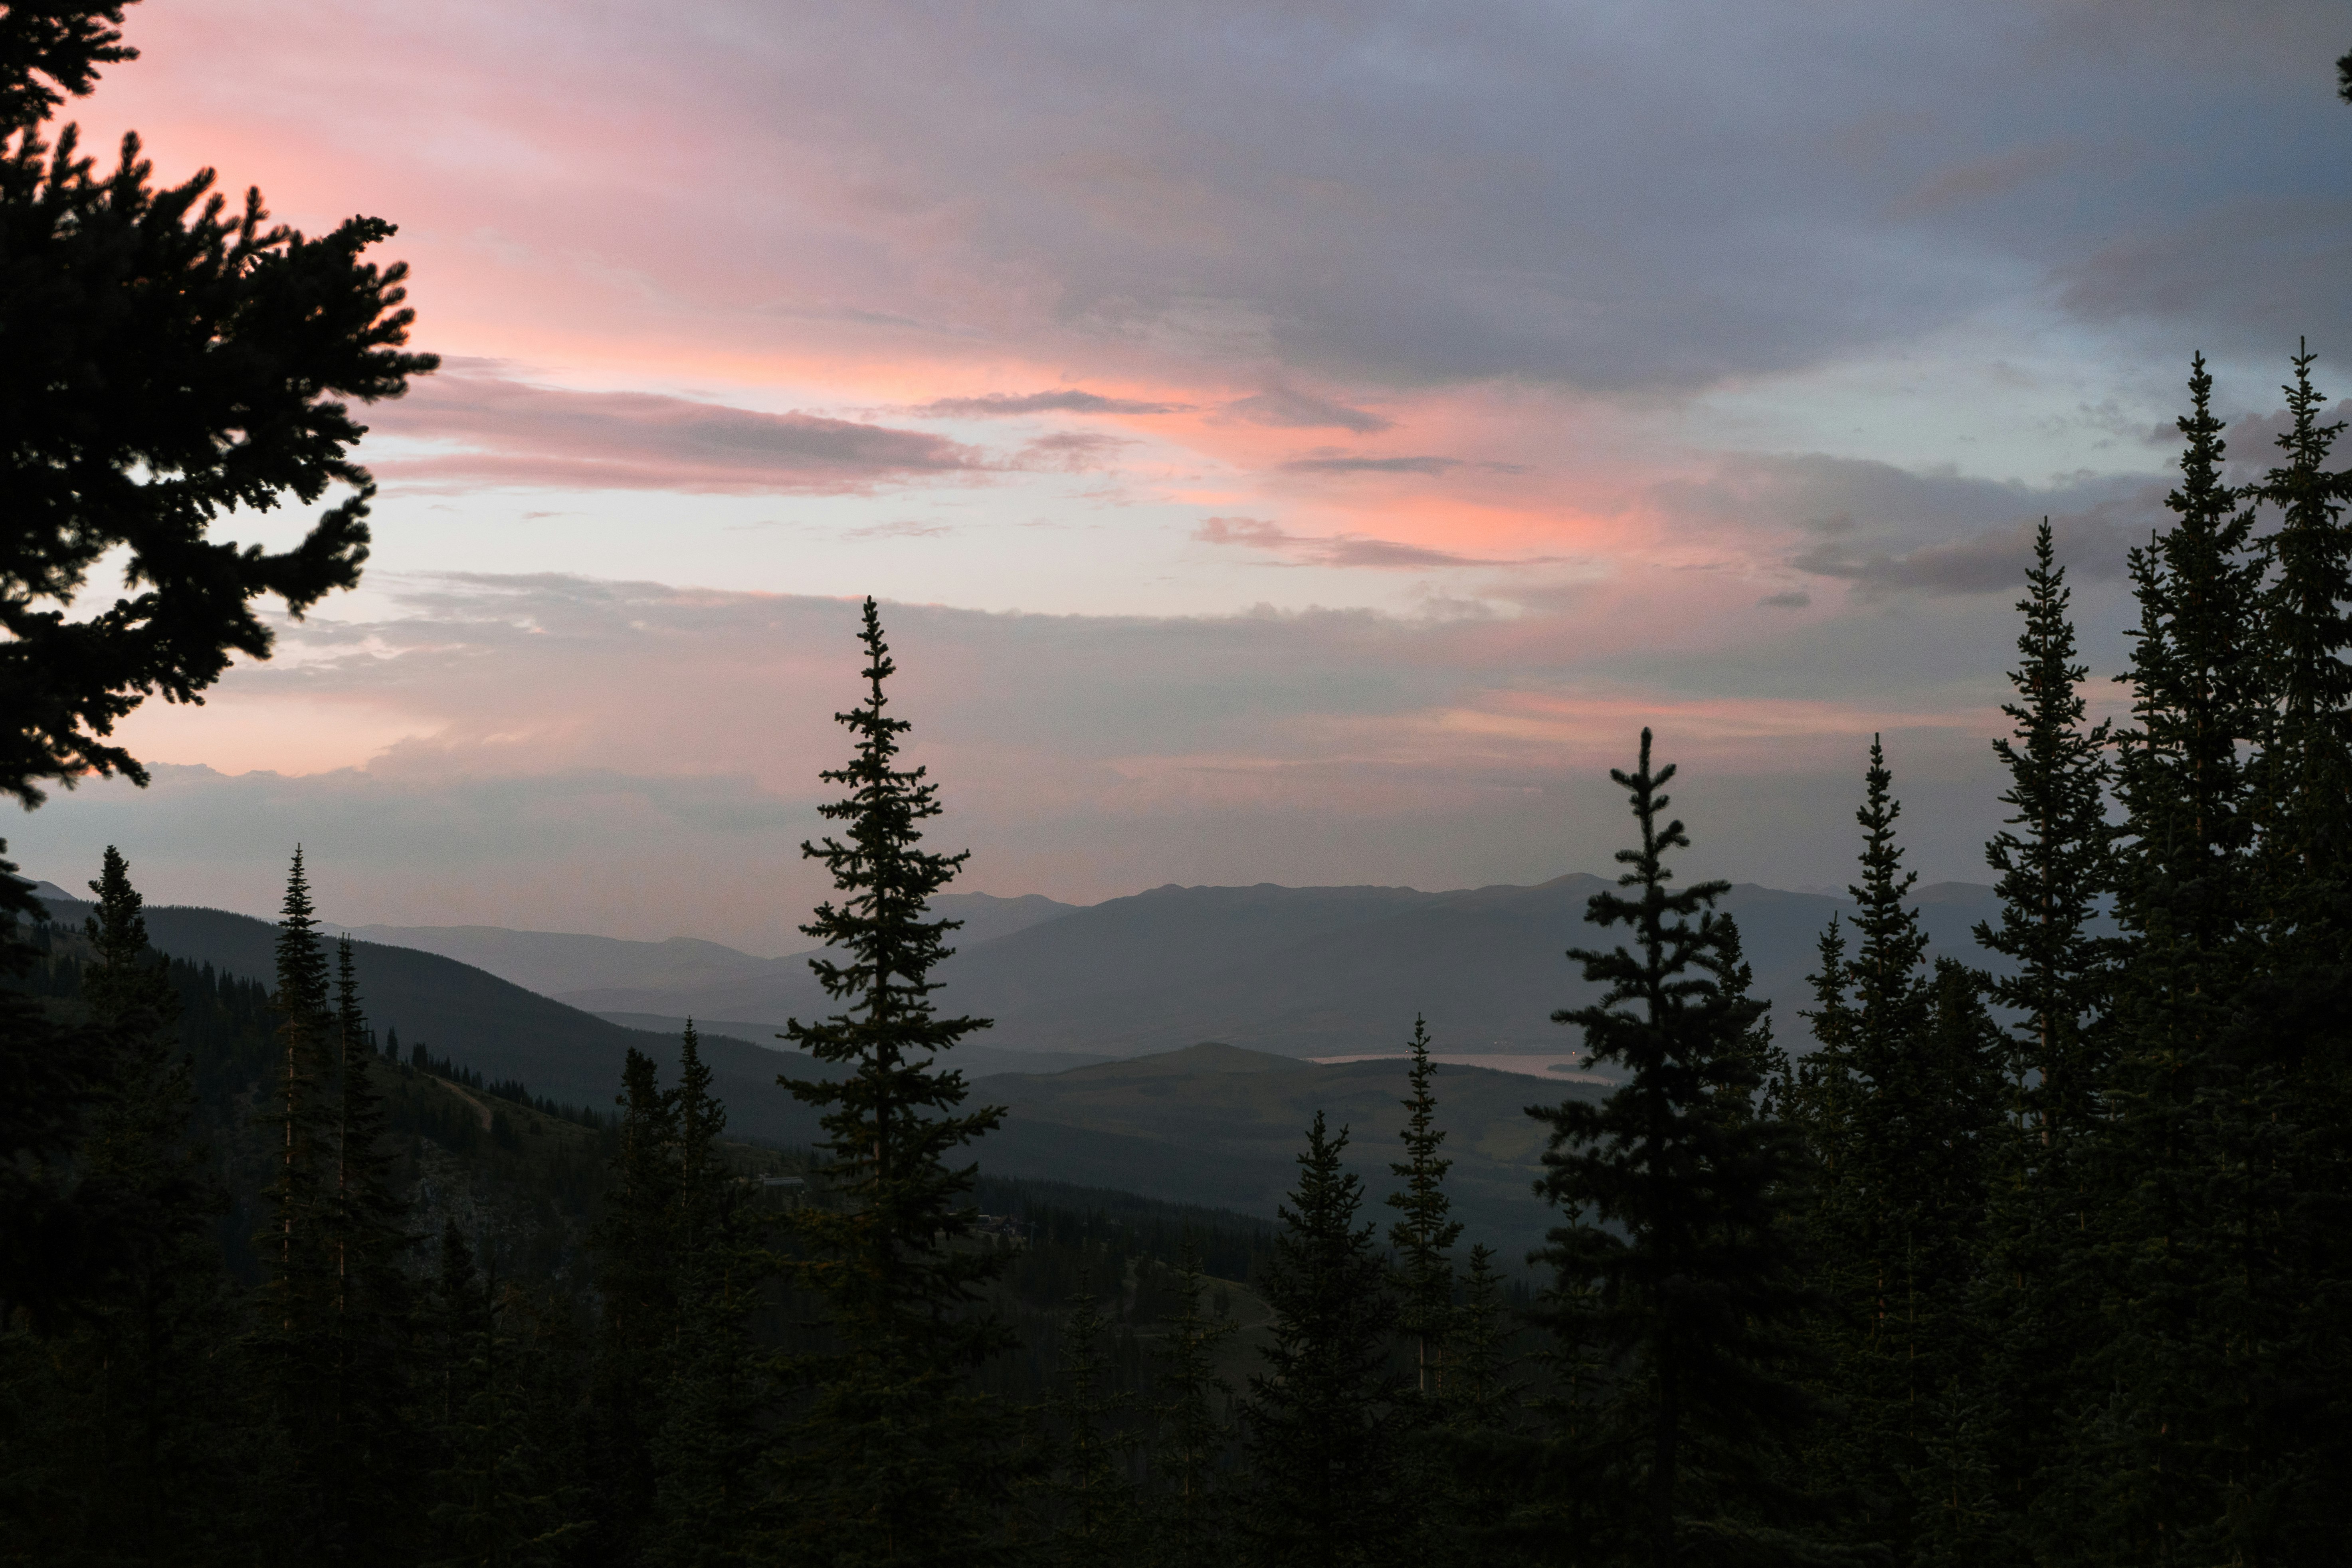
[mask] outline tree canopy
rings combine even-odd
[[[404,350],[415,312],[405,305],[406,266],[364,259],[396,230],[381,217],[353,216],[317,237],[272,222],[257,188],[232,201],[212,168],[161,186],[135,133],[125,136],[110,165],[83,153],[77,126],[44,132],[62,102],[92,90],[100,68],[136,58],[120,36],[123,5],[55,0],[0,8],[0,790],[33,807],[45,789],[94,773],[147,782],[141,763],[111,737],[115,724],[149,696],[196,703],[237,654],[266,659],[273,637],[252,601],[272,594],[297,617],[331,591],[354,585],[368,552],[372,476],[349,455],[364,432],[347,402],[397,397],[438,359]],[[220,514],[316,503],[341,491],[293,547],[278,551],[208,537]],[[102,607],[84,597],[92,568],[117,550],[124,555],[123,593]]]

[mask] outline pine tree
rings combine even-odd
[[[2096,1339],[2097,1284],[2089,1250],[2095,1198],[2089,1164],[2111,1069],[2110,994],[2116,945],[2093,930],[2101,900],[2113,888],[2112,831],[2105,816],[2110,724],[2087,724],[2068,589],[2045,518],[2018,609],[2024,622],[2011,682],[2017,696],[2003,707],[2013,733],[1992,743],[2011,781],[2001,799],[2013,814],[1986,848],[2002,905],[2000,924],[1979,923],[1976,940],[2015,967],[1991,983],[1991,996],[2016,1016],[1999,1063],[2010,1105],[2007,1122],[1988,1139],[1986,1245],[1971,1311],[1986,1357],[1972,1419],[1983,1450],[1967,1461],[1986,1471],[2003,1531],[2019,1550],[2050,1531],[2032,1515],[2047,1479],[2065,1459],[2062,1428],[2051,1415],[2075,1397],[2075,1364]]]
[[[74,1153],[113,1073],[116,1040],[111,1031],[57,1018],[25,985],[38,952],[26,921],[37,906],[14,863],[0,858],[0,1329],[23,1318],[42,1330],[55,1323],[88,1287],[105,1249],[90,1234],[96,1219],[74,1201]]]
[[[485,1279],[454,1220],[445,1224],[438,1267],[425,1292],[416,1358],[424,1364],[416,1383],[425,1398],[424,1425],[436,1455],[427,1510],[433,1548],[424,1560],[427,1568],[538,1568],[570,1562],[590,1528],[578,1515],[576,1483],[563,1473],[562,1455],[547,1442],[550,1412],[541,1407],[546,1381],[535,1374],[545,1350],[531,1341],[529,1303],[518,1291]]]
[[[770,1455],[780,1500],[770,1524],[778,1546],[844,1563],[967,1563],[989,1551],[1010,1487],[1000,1412],[972,1384],[972,1372],[1006,1344],[1005,1331],[980,1307],[981,1287],[1003,1269],[1003,1255],[959,1247],[974,1225],[973,1167],[948,1163],[966,1145],[999,1124],[1001,1110],[963,1110],[965,1079],[938,1059],[986,1020],[935,1015],[931,970],[950,952],[946,937],[961,922],[925,919],[928,904],[968,858],[920,849],[921,824],[942,810],[923,769],[897,765],[906,721],[888,715],[884,684],[895,672],[874,600],[862,609],[867,699],[836,718],[857,740],[851,762],[820,776],[849,792],[820,811],[845,830],[803,846],[803,857],[824,860],[843,900],[822,904],[803,931],[825,946],[810,969],[843,1011],[814,1024],[790,1020],[784,1037],[820,1060],[852,1068],[835,1081],[780,1080],[801,1101],[824,1108],[825,1176],[838,1206],[807,1205],[791,1215],[793,1279],[824,1302],[832,1348],[794,1363],[812,1396]]]
[[[351,940],[338,941],[333,1030],[334,1185],[319,1215],[321,1247],[331,1257],[333,1300],[327,1333],[333,1395],[332,1495],[343,1513],[336,1531],[353,1561],[389,1560],[399,1552],[400,1531],[392,1522],[417,1460],[403,1384],[412,1301],[403,1258],[408,1247],[405,1203],[394,1188],[383,1099],[373,1084],[375,1052],[361,1003]]]
[[[1432,1438],[1447,1460],[1427,1537],[1428,1561],[1497,1568],[1504,1564],[1559,1558],[1560,1541],[1581,1539],[1581,1522],[1573,1508],[1558,1508],[1549,1494],[1559,1489],[1541,1469],[1546,1448],[1528,1428],[1525,1386],[1511,1346],[1517,1323],[1506,1298],[1506,1280],[1491,1247],[1474,1243],[1462,1276],[1461,1300],[1454,1308],[1441,1423]],[[1562,1406],[1580,1404],[1582,1392],[1572,1387],[1563,1391]]]
[[[1453,1421],[1458,1429],[1475,1432],[1505,1428],[1512,1422],[1518,1388],[1507,1351],[1509,1331],[1503,1294],[1504,1275],[1494,1267],[1495,1250],[1482,1243],[1473,1245],[1464,1279],[1463,1299],[1457,1312],[1458,1352],[1448,1402]]]
[[[120,773],[144,785],[148,775],[112,731],[148,696],[196,702],[238,655],[267,659],[274,638],[250,601],[274,593],[296,618],[330,591],[354,585],[367,553],[371,478],[349,455],[363,432],[346,399],[395,398],[437,361],[402,351],[414,313],[404,307],[405,265],[379,268],[360,258],[395,231],[380,218],[352,217],[315,239],[269,222],[257,189],[233,205],[206,167],[178,186],[158,189],[134,134],[103,170],[81,152],[76,125],[46,141],[42,130],[66,98],[91,91],[100,67],[136,58],[120,40],[124,0],[20,0],[0,15],[0,231],[7,235],[8,270],[0,293],[0,790],[34,807],[46,782]],[[206,537],[221,515],[318,500],[332,486],[350,490],[288,550]],[[87,577],[116,551],[138,593],[93,605]],[[0,908],[20,910],[18,885],[0,880]]]
[[[1063,1325],[1061,1365],[1045,1410],[1051,1462],[1045,1489],[1052,1510],[1044,1558],[1047,1563],[1084,1568],[1123,1561],[1133,1549],[1138,1515],[1129,1467],[1137,1436],[1128,1425],[1135,1401],[1111,1383],[1112,1366],[1108,1341],[1112,1328],[1088,1279],[1082,1276]]]
[[[1164,1568],[1211,1568],[1230,1562],[1226,1458],[1234,1439],[1225,1411],[1233,1392],[1215,1372],[1216,1349],[1237,1331],[1234,1320],[1203,1310],[1203,1278],[1197,1241],[1188,1233],[1181,1243],[1171,1306],[1157,1347],[1156,1390],[1158,1431],[1150,1458],[1161,1488],[1155,1511],[1155,1562]]]
[[[1357,1226],[1362,1184],[1341,1164],[1348,1131],[1330,1136],[1318,1111],[1298,1159],[1298,1182],[1281,1209],[1275,1264],[1261,1293],[1274,1312],[1265,1373],[1252,1375],[1244,1426],[1252,1488],[1243,1522],[1252,1561],[1275,1568],[1338,1568],[1407,1561],[1417,1521],[1399,1484],[1393,1412],[1401,1394],[1388,1365],[1394,1311],[1370,1224]]]
[[[2114,1390],[2070,1436],[2076,1460],[2055,1512],[2078,1523],[2080,1550],[2094,1561],[2194,1562],[2210,1543],[2201,1539],[2254,1478],[2227,1453],[2249,1375],[2260,1375],[2276,1335],[2243,1319],[2257,1304],[2213,1300],[2215,1282],[2234,1277],[2232,1226],[2250,1214],[2244,1150],[2216,1147],[2214,1135],[2252,1130],[2230,1107],[2223,1043],[2249,974],[2259,973],[2252,872],[2255,818],[2245,746],[2266,731],[2258,620],[2262,563],[2250,549],[2253,513],[2222,479],[2222,426],[2210,411],[2211,382],[2200,357],[2193,363],[2179,485],[2167,497],[2175,524],[2129,562],[2139,613],[2129,674],[2132,725],[2118,735],[2117,789],[2127,816],[2117,859],[2117,915],[2130,946],[2116,976],[2115,1006],[2120,1048],[2096,1158],[2104,1204],[2097,1247],[2104,1290],[2116,1304],[2084,1371],[2091,1385]],[[2260,1095],[2273,1085],[2237,1084]]]
[[[75,1459],[88,1493],[89,1550],[98,1556],[143,1562],[203,1560],[227,1546],[238,1436],[232,1388],[216,1354],[231,1326],[228,1285],[212,1226],[228,1203],[210,1154],[194,1134],[196,1101],[189,1062],[173,1037],[179,1004],[160,958],[150,951],[140,900],[121,854],[110,845],[93,890],[98,907],[85,927],[93,954],[81,988],[95,1026],[115,1036],[113,1079],[79,1153],[81,1202],[105,1217],[106,1261],[77,1329],[58,1348],[58,1362],[79,1384],[77,1402],[88,1415],[90,1447]]]
[[[1864,832],[1852,957],[1834,921],[1823,939],[1812,1018],[1821,1047],[1801,1072],[1796,1101],[1817,1184],[1807,1226],[1821,1260],[1820,1282],[1834,1310],[1821,1329],[1843,1417],[1812,1468],[1839,1477],[1854,1489],[1853,1529],[1904,1555],[1913,1552],[1928,1505],[1904,1479],[1926,1473],[1929,1405],[1951,1384],[1975,1376],[1968,1320],[1986,1209],[1985,1163],[2000,1117],[1999,1039],[1980,1000],[1980,979],[1954,961],[1925,968],[1926,935],[1906,900],[1917,874],[1904,870],[1895,826],[1901,815],[1881,741],[1874,736],[1858,822]]]
[[[1589,922],[1632,927],[1633,947],[1570,951],[1589,980],[1609,987],[1600,1002],[1554,1017],[1582,1027],[1591,1060],[1622,1065],[1629,1079],[1598,1104],[1578,1100],[1530,1111],[1552,1126],[1541,1192],[1563,1212],[1543,1254],[1578,1309],[1553,1321],[1599,1348],[1613,1378],[1593,1427],[1580,1435],[1589,1474],[1601,1471],[1632,1512],[1622,1524],[1626,1555],[1663,1565],[1680,1562],[1685,1536],[1723,1548],[1774,1528],[1782,1501],[1763,1463],[1774,1447],[1801,1430],[1808,1402],[1783,1374],[1790,1330],[1803,1301],[1776,1205],[1792,1159],[1785,1129],[1755,1114],[1754,1095],[1763,1085],[1750,1034],[1767,1004],[1727,993],[1718,977],[1728,921],[1712,909],[1729,884],[1711,881],[1672,891],[1664,854],[1690,844],[1679,821],[1660,822],[1674,766],[1651,771],[1652,734],[1643,731],[1637,772],[1611,775],[1629,794],[1642,843],[1617,855],[1633,897],[1605,890],[1590,900]]]
[[[700,1057],[698,1039],[690,1019],[682,1037],[679,1084],[675,1095],[677,1173],[670,1246],[675,1273],[675,1331],[659,1430],[653,1442],[656,1526],[649,1542],[648,1560],[686,1568],[740,1560],[751,1504],[750,1492],[761,1442],[759,1424],[765,1391],[748,1331],[748,1320],[768,1272],[738,1183],[725,1163],[717,1141],[725,1125],[725,1108],[711,1093],[712,1071]]]
[[[655,1061],[632,1047],[625,1058],[618,1143],[604,1211],[593,1234],[600,1310],[593,1380],[594,1500],[599,1542],[610,1561],[633,1562],[653,1520],[657,1487],[654,1446],[663,1425],[668,1353],[677,1328],[677,1274],[673,1248],[677,1205],[677,1094],[660,1088]]]
[[[2352,1531],[2352,1503],[2336,1479],[2352,1469],[2352,1434],[2340,1414],[2352,1407],[2352,1353],[2341,1305],[2352,1291],[2352,528],[2346,520],[2352,474],[2324,467],[2344,424],[2320,422],[2326,400],[2312,385],[2308,349],[2294,358],[2294,382],[2285,389],[2293,425],[2277,441],[2285,457],[2259,488],[2280,521],[2261,545],[2271,576],[2261,611],[2269,729],[2253,776],[2261,829],[2255,874],[2264,973],[2247,992],[2226,1042],[2225,1060],[2235,1068],[2224,1140],[2246,1165],[2270,1165],[2259,1199],[2275,1207],[2279,1247],[2240,1273],[2270,1272],[2284,1308],[2250,1434],[2249,1471],[2263,1476],[2270,1520],[2242,1536],[2291,1556],[2324,1557]],[[2241,1224],[2250,1241],[2272,1226]]]
[[[278,1019],[270,1126],[274,1175],[266,1195],[270,1226],[254,1239],[267,1271],[256,1307],[254,1349],[271,1435],[263,1479],[265,1505],[285,1526],[268,1545],[289,1561],[340,1552],[345,1521],[334,1472],[341,1383],[335,1364],[336,1264],[327,1226],[334,1197],[333,1047],[335,1018],[331,1007],[328,962],[319,943],[301,851],[298,847],[289,873],[277,942],[278,984],[269,1002]]]
[[[2054,563],[2053,533],[2046,518],[2037,531],[2035,565],[2027,573],[2027,595],[2016,606],[2026,623],[2017,643],[2021,662],[2009,678],[2018,696],[2001,710],[2014,723],[2013,735],[1992,742],[2011,780],[2000,800],[2015,813],[1986,848],[2002,905],[2000,925],[1979,924],[1979,942],[2012,962],[2016,973],[1993,984],[1993,997],[2021,1016],[2007,1075],[2023,1084],[2021,1122],[2052,1157],[2080,1135],[2097,1110],[2096,1090],[2105,1073],[2093,1030],[2106,1009],[2112,953],[2091,929],[2100,900],[2112,888],[2111,830],[2105,817],[2109,722],[2087,726],[2080,687],[2088,671],[2077,659],[2064,568]]]
[[[1385,1201],[1401,1214],[1390,1229],[1390,1242],[1398,1262],[1396,1281],[1400,1326],[1413,1346],[1416,1390],[1423,1399],[1435,1400],[1443,1394],[1446,1352],[1453,1315],[1454,1275],[1449,1253],[1465,1227],[1449,1217],[1450,1203],[1442,1183],[1452,1163],[1438,1153],[1445,1135],[1435,1124],[1434,1074],[1424,1020],[1417,1016],[1410,1046],[1409,1098],[1402,1102],[1409,1115],[1401,1137],[1408,1158],[1390,1168],[1405,1184]]]
[[[2286,460],[2271,470],[2256,492],[2279,513],[2279,525],[2259,542],[2269,580],[2260,605],[2259,648],[2264,660],[2265,733],[2252,784],[2261,825],[2261,901],[2273,962],[2289,954],[2325,963],[2344,963],[2342,903],[2352,862],[2352,531],[2342,521],[2352,482],[2325,467],[2343,423],[2321,423],[2326,399],[2311,384],[2313,355],[2305,349],[2294,359],[2294,381],[2285,390],[2292,427],[2277,440]]]

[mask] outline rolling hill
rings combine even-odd
[[[1320,1110],[1333,1130],[1349,1129],[1347,1163],[1364,1179],[1369,1197],[1362,1217],[1385,1228],[1391,1215],[1380,1200],[1398,1185],[1389,1163],[1400,1159],[1405,1065],[1396,1060],[1324,1066],[1223,1045],[1204,1046],[1046,1075],[987,1077],[977,1081],[975,1099],[1009,1108],[1004,1125],[982,1144],[982,1169],[993,1175],[1057,1180],[1270,1216],[1295,1180],[1306,1127]],[[1550,1212],[1530,1194],[1548,1130],[1524,1113],[1526,1106],[1604,1093],[1598,1085],[1441,1065],[1434,1083],[1447,1153],[1454,1163],[1446,1183],[1468,1238],[1496,1246],[1513,1267],[1541,1237]]]
[[[397,1029],[404,1049],[420,1043],[492,1079],[520,1079],[534,1092],[567,1103],[608,1108],[617,1091],[625,1052],[633,1046],[661,1062],[667,1079],[676,1077],[677,1036],[627,1029],[439,954],[371,942],[354,941],[355,967],[369,1019],[380,1030]],[[779,1071],[823,1077],[808,1058],[730,1037],[705,1036],[701,1047],[729,1109],[731,1133],[778,1143],[808,1143],[817,1135],[814,1116],[774,1083]],[[266,984],[274,983],[277,928],[268,921],[215,909],[150,905],[144,911],[152,943],[161,952]],[[90,907],[82,901],[47,897],[57,918],[79,922]]]

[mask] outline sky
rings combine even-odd
[[[876,595],[901,668],[892,692],[947,807],[934,843],[973,851],[960,889],[1089,902],[1168,882],[1483,885],[1606,869],[1631,826],[1610,779],[1652,726],[1694,841],[1677,870],[1799,888],[1849,879],[1865,748],[1883,734],[1922,877],[1984,881],[2017,589],[2034,523],[2052,518],[2102,706],[2125,658],[2125,550],[2160,524],[2191,353],[2208,355],[2243,472],[2267,462],[2289,356],[2307,334],[2323,389],[2352,389],[2352,112],[2333,92],[2352,19],[2323,0],[1659,4],[759,4],[730,0],[144,0],[126,28],[142,54],[67,112],[100,148],[134,128],[164,180],[208,167],[311,233],[358,212],[394,221],[433,376],[362,415],[381,493],[366,582],[281,628],[275,658],[235,668],[201,708],[150,704],[121,728],[154,783],[88,781],[5,829],[28,872],[76,886],[116,842],[151,899],[268,911],[299,840],[327,914],[345,923],[488,923],[792,951],[823,878],[799,853],[847,742],[831,716],[857,697],[856,602]],[[298,509],[223,519],[217,535],[282,546],[310,521]]]

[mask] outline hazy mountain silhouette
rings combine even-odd
[[[732,988],[772,987],[782,977],[805,975],[807,950],[769,960],[713,942],[684,937],[651,942],[479,925],[399,926],[374,924],[347,928],[355,938],[441,954],[546,995],[607,1011],[629,1010],[619,1003],[605,1006],[601,999],[644,991],[683,995],[725,994]],[[964,945],[979,944],[1069,912],[1077,908],[1034,894],[1010,899],[971,893],[943,895],[933,902],[937,914],[966,923],[958,939]]]
[[[1129,1056],[1172,1050],[1206,1039],[1289,1056],[1328,1056],[1400,1047],[1416,1014],[1425,1015],[1443,1051],[1558,1047],[1576,1043],[1549,1016],[1592,995],[1564,952],[1601,937],[1582,918],[1602,879],[1578,873],[1540,884],[1432,893],[1400,888],[1164,888],[1078,910],[1003,937],[970,944],[935,971],[958,1011],[995,1018],[991,1048]],[[1738,919],[1759,993],[1772,999],[1780,1035],[1800,1047],[1819,933],[1843,900],[1738,884],[1725,901]],[[688,1014],[774,1025],[821,1012],[825,1002],[799,956],[754,977],[677,987],[605,987],[563,998],[597,1012],[667,1019]],[[1935,951],[1985,963],[1969,932],[1977,921],[1998,916],[1990,888],[1948,882],[1915,890]]]

